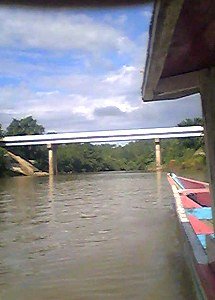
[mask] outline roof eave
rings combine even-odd
[[[165,61],[175,28],[179,16],[184,2],[184,0],[173,1],[167,0],[157,0],[155,3],[154,10],[150,32],[150,37],[146,62],[144,73],[144,77],[142,87],[142,95],[143,101],[147,101],[160,100],[157,89],[159,82],[163,69]],[[170,97],[174,97],[172,96],[169,94]]]

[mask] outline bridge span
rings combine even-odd
[[[203,126],[188,126],[186,127],[172,127],[160,128],[138,129],[116,130],[99,131],[83,132],[55,133],[39,135],[11,136],[6,136],[0,139],[0,146],[5,147],[25,146],[34,145],[47,145],[48,150],[49,154],[49,174],[57,174],[57,145],[61,144],[76,143],[92,143],[115,142],[126,141],[143,140],[147,140],[152,139],[155,141],[156,163],[157,170],[161,168],[161,162],[160,139],[174,138],[178,138],[195,137],[203,136]]]

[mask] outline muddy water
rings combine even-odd
[[[117,299],[172,300],[195,299],[179,243],[179,234],[172,204],[173,198],[165,174],[123,173],[110,173],[61,176],[53,178],[29,178],[23,177],[0,180],[0,299],[5,300],[61,300],[78,300]]]

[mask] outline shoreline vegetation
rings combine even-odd
[[[94,144],[79,144],[59,145],[57,154],[58,166],[58,171],[63,174],[70,173],[116,171],[141,171],[150,172],[155,171],[155,148],[154,141],[150,140],[146,141],[141,141],[131,142],[123,146],[119,144],[114,145],[108,144],[92,145]],[[162,171],[175,171],[184,169],[197,170],[205,170],[206,166],[206,157],[204,147],[204,141],[202,137],[195,138],[185,138],[166,140],[161,140]],[[8,149],[13,153],[31,162],[37,168],[44,171],[48,171],[48,154],[45,146],[21,146]],[[15,135],[42,134],[46,131],[42,125],[38,125],[36,121],[30,116],[20,120],[13,119],[11,123],[4,133],[0,125],[0,132],[1,136],[6,135]],[[10,170],[13,163],[7,156],[5,149],[0,148],[0,176],[12,176],[15,174]],[[202,125],[202,119],[196,118],[193,120],[187,119],[178,124],[178,126],[187,126]]]

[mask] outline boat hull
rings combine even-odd
[[[215,274],[208,263],[208,259],[206,251],[206,244],[205,239],[206,235],[214,235],[214,230],[212,225],[210,222],[209,217],[213,218],[210,213],[211,208],[202,206],[188,197],[184,191],[187,187],[183,189],[185,183],[177,177],[178,181],[173,179],[175,178],[168,174],[168,180],[172,188],[175,200],[175,206],[178,219],[185,258],[190,271],[196,294],[198,299],[202,299],[215,300]],[[203,190],[208,188],[208,184],[192,181],[193,189],[201,189]],[[203,220],[201,216],[209,218],[207,220]],[[190,186],[188,190],[192,190]]]

